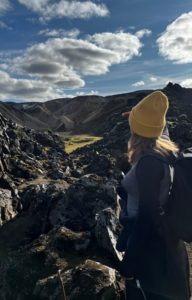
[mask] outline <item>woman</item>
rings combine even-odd
[[[128,118],[131,132],[131,136],[128,145],[128,159],[131,165],[131,169],[124,177],[121,182],[123,191],[128,196],[126,205],[122,205],[122,210],[120,216],[120,220],[124,227],[123,239],[117,242],[117,249],[125,252],[123,259],[119,265],[119,273],[126,278],[126,294],[128,300],[138,300],[142,299],[153,300],[189,300],[190,296],[189,279],[189,266],[187,254],[184,242],[177,239],[163,220],[161,209],[162,205],[166,203],[170,186],[170,173],[169,166],[162,158],[170,160],[179,150],[176,144],[169,139],[168,131],[166,127],[166,115],[169,105],[167,97],[161,91],[156,91],[146,97],[140,102],[128,113],[124,113]],[[129,236],[125,244],[125,231],[129,232]],[[123,249],[122,240],[125,245]]]

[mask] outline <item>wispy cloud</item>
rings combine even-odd
[[[147,29],[143,29],[141,30],[140,30],[136,32],[136,36],[139,38],[141,38],[145,36],[150,36],[152,33],[152,31]]]
[[[43,35],[49,37],[58,37],[63,38],[61,37],[77,38],[80,33],[80,30],[76,28],[70,30],[60,29],[45,29],[40,31],[39,34],[39,35]]]
[[[192,88],[192,78],[187,78],[189,79],[182,80],[180,83],[180,85],[186,88]]]
[[[155,76],[151,74],[147,74],[147,73],[148,72],[144,73],[142,77],[146,79],[142,80],[136,82],[132,84],[133,87],[137,87],[138,88],[144,86],[146,87],[144,88],[149,88],[156,89],[154,88],[164,87],[167,83],[169,81],[167,77],[161,76]]]
[[[98,95],[99,93],[99,92],[95,90],[90,90],[92,91],[84,92],[78,92],[74,95],[78,96],[91,95]]]
[[[135,87],[140,87],[145,85],[145,82],[143,81],[138,81],[134,83],[131,85]]]
[[[11,8],[11,4],[10,4],[9,0],[1,0],[0,3],[0,15],[5,13]]]
[[[152,82],[157,82],[158,78],[157,80],[157,77],[152,76],[148,79]]]
[[[160,55],[164,57],[164,58],[175,62],[176,63],[192,63],[192,10],[191,12],[183,14],[179,17],[173,22],[169,25],[168,25],[166,29],[157,40],[157,43],[159,47],[159,51]]]
[[[5,23],[6,22],[0,21],[0,29],[4,29],[11,30],[12,28]]]
[[[86,19],[95,16],[101,17],[105,17],[109,14],[109,10],[105,4],[96,4],[92,1],[84,1],[84,2],[73,0],[62,0],[58,1],[44,0],[18,0],[19,3],[23,5],[30,10],[38,14],[39,16],[40,21],[45,22],[52,20],[50,19],[60,18],[64,18],[64,17],[73,19],[77,18],[82,19]]]
[[[153,77],[155,76],[150,76],[146,74],[145,77],[146,77],[145,81],[140,81],[136,82],[131,86],[139,88],[145,85],[145,88],[150,89],[156,89],[163,88],[170,82],[179,84],[183,87],[188,88],[192,88],[192,77],[186,78],[183,75],[173,74],[163,76],[159,76]]]

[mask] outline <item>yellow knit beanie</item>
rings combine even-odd
[[[166,95],[160,91],[155,91],[147,96],[135,106],[132,109],[129,115],[129,124],[133,132],[141,136],[146,137],[152,138],[153,137],[160,137],[166,124],[166,118],[165,120],[166,115],[169,105],[168,99]]]

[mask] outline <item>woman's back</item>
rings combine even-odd
[[[161,159],[162,156],[158,154],[149,153],[148,156],[146,153],[142,158],[141,156],[140,160],[133,164],[132,168],[130,170],[124,177],[121,182],[122,186],[126,190],[127,194],[127,209],[128,215],[133,218],[136,214],[138,209],[139,201],[139,191],[138,186],[137,175],[136,177],[138,163],[140,163],[141,159],[144,159],[144,164],[142,164],[142,170],[144,178],[148,178],[144,176],[146,176],[149,168],[149,170],[152,166],[153,168],[154,159]],[[163,165],[163,176],[161,180],[159,194],[159,203],[160,205],[164,205],[167,199],[171,182],[171,168],[167,163],[162,160],[162,164],[157,164],[160,166],[156,166],[160,169],[155,171],[157,172],[161,172],[162,165]],[[143,184],[146,183],[144,179]],[[150,159],[145,159],[148,157]],[[152,164],[152,165],[150,168],[150,164]],[[153,186],[150,187],[153,188]]]
[[[137,187],[137,191],[134,195],[137,199],[137,212],[134,227],[130,236],[124,260],[125,264],[128,269],[132,268],[132,272],[139,278],[143,288],[147,291],[158,294],[162,294],[177,300],[189,300],[189,292],[188,279],[189,273],[187,256],[184,243],[176,239],[171,233],[169,229],[161,223],[161,217],[159,214],[159,206],[165,202],[167,197],[170,181],[170,175],[168,165],[153,155],[148,155],[139,160],[132,170],[131,175],[124,179],[123,183],[129,185],[129,181]],[[133,187],[131,191],[133,194],[135,190]]]

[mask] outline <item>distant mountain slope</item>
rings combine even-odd
[[[122,111],[129,109],[153,90],[145,90],[143,91],[139,91],[123,94],[104,97],[100,96],[82,96],[78,97],[52,100],[43,103],[39,102],[21,103],[15,103],[11,102],[7,103],[0,102],[0,112],[6,117],[11,119],[16,122],[34,129],[42,130],[49,129],[55,131],[64,131],[83,132],[102,133],[108,130],[109,124],[113,124],[113,120],[117,121]],[[178,108],[184,113],[192,115],[192,89],[183,88],[177,84],[169,83],[163,90],[168,96],[172,105],[170,112]]]
[[[47,128],[46,124],[41,121],[40,119],[36,118],[36,116],[34,117],[21,109],[20,107],[12,103],[6,103],[0,102],[0,111],[3,115],[4,116],[9,119],[24,126],[26,126],[35,129],[43,129]]]

